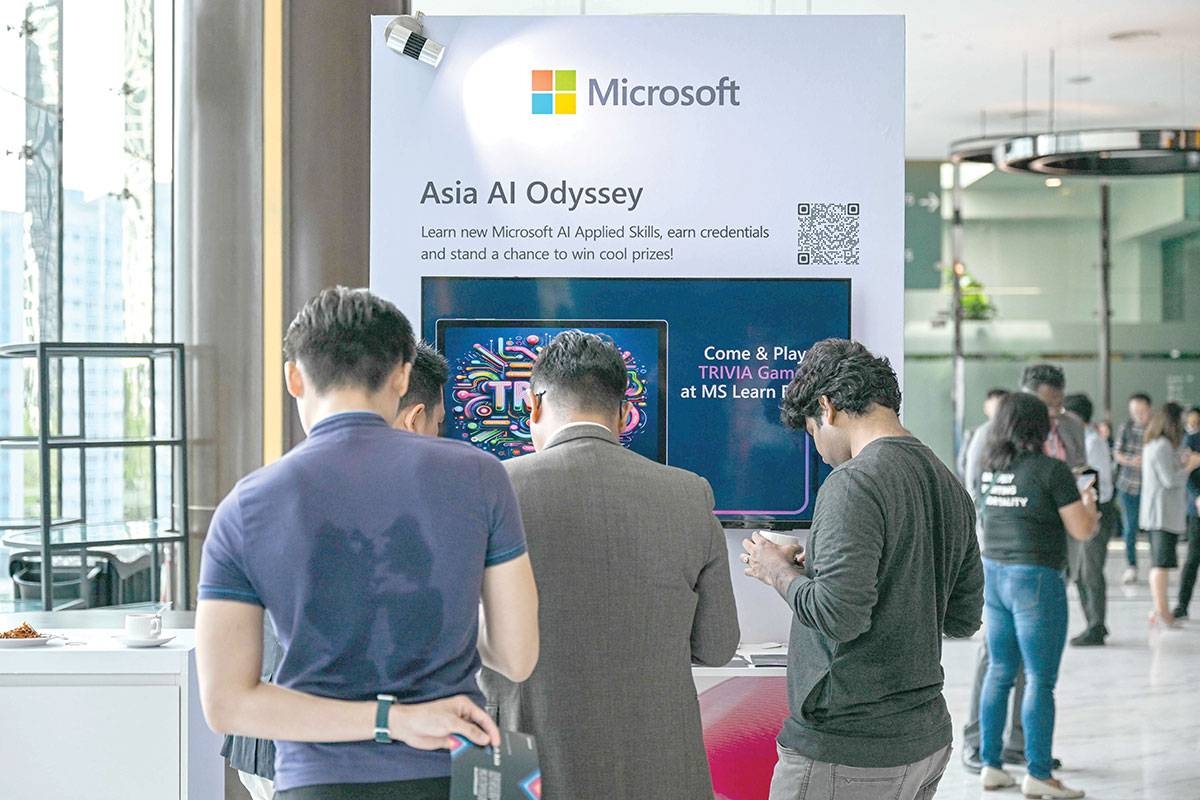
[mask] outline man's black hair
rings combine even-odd
[[[1060,367],[1049,364],[1036,364],[1028,367],[1024,370],[1021,381],[1021,386],[1025,391],[1034,392],[1041,386],[1048,386],[1062,391],[1066,386],[1064,372]]]
[[[997,387],[989,389],[986,395],[986,399],[1002,399],[1007,396],[1010,392],[1008,389]]]
[[[1092,419],[1094,411],[1094,405],[1088,396],[1083,393],[1078,393],[1065,396],[1063,403],[1063,407],[1068,411],[1076,415],[1085,423],[1090,423]]]
[[[400,411],[420,403],[425,405],[427,409],[435,405],[441,397],[446,383],[449,377],[449,366],[445,357],[425,341],[421,340],[416,343],[416,353],[409,381],[408,391],[401,399],[399,406]]]
[[[1129,397],[1129,401],[1139,401],[1143,402],[1149,406],[1153,405],[1151,397],[1145,393],[1139,392],[1133,394]]]
[[[534,363],[531,375],[531,388],[535,393],[548,392],[553,396],[554,402],[579,411],[589,411],[610,414],[620,409],[625,401],[628,384],[628,373],[624,358],[610,337],[568,329],[558,334],[545,346]]]
[[[863,414],[874,404],[900,412],[901,393],[895,371],[886,357],[876,357],[860,343],[843,339],[826,339],[815,344],[803,355],[793,379],[784,390],[781,419],[788,428],[804,430],[806,419],[813,418],[820,424],[821,416],[819,401],[821,396],[827,396],[837,410],[856,415]]]
[[[284,358],[302,366],[305,376],[319,393],[336,388],[361,388],[371,392],[378,391],[397,366],[414,361],[415,340],[411,324],[396,306],[364,289],[352,289],[340,286],[324,289],[304,306],[289,326],[284,341]]]

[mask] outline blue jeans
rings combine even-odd
[[[1135,568],[1137,564],[1136,553],[1136,546],[1139,527],[1140,495],[1131,495],[1124,492],[1117,492],[1121,509],[1121,515],[1122,531],[1125,544],[1127,564]]]
[[[1055,715],[1054,690],[1068,631],[1068,610],[1065,579],[1061,571],[1041,566],[1001,563],[984,557],[985,585],[985,618],[990,659],[980,700],[981,760],[985,765],[1002,768],[1002,743],[1010,692],[1023,661],[1026,681],[1022,712],[1028,773],[1039,780],[1051,777],[1052,743]]]

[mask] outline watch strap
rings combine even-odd
[[[396,701],[396,697],[392,695],[381,694],[377,696],[377,704],[375,722],[374,741],[385,744],[393,742],[389,729],[389,722],[390,708]]]

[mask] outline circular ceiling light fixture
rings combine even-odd
[[[989,165],[993,164],[994,153],[997,146],[1011,139],[1015,134],[976,137],[954,141],[950,145],[950,162],[955,163],[963,162],[985,164]]]
[[[1010,138],[994,146],[991,161],[1004,172],[1067,176],[1119,177],[1176,174],[1200,174],[1200,129],[1144,129],[1140,130],[1110,129],[1037,134]]]

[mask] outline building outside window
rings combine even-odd
[[[172,193],[173,39],[173,0],[0,0],[0,343],[40,341],[85,342],[173,342]],[[149,451],[100,449],[57,452],[51,468],[63,486],[53,513],[100,522],[147,518],[150,512]],[[146,437],[150,424],[148,372],[145,362],[97,359],[86,362],[83,423],[89,436]],[[0,450],[0,519],[9,523],[39,516],[38,452],[32,450]],[[34,361],[0,361],[0,436],[36,434],[38,425]],[[73,359],[64,359],[56,371],[54,393],[63,399],[51,423],[53,433],[78,434],[78,369]],[[8,572],[9,551],[0,543],[0,608],[14,596]],[[171,460],[166,457],[158,466],[169,499]],[[80,483],[80,458],[86,458],[86,486]],[[157,413],[169,413],[169,392]]]

